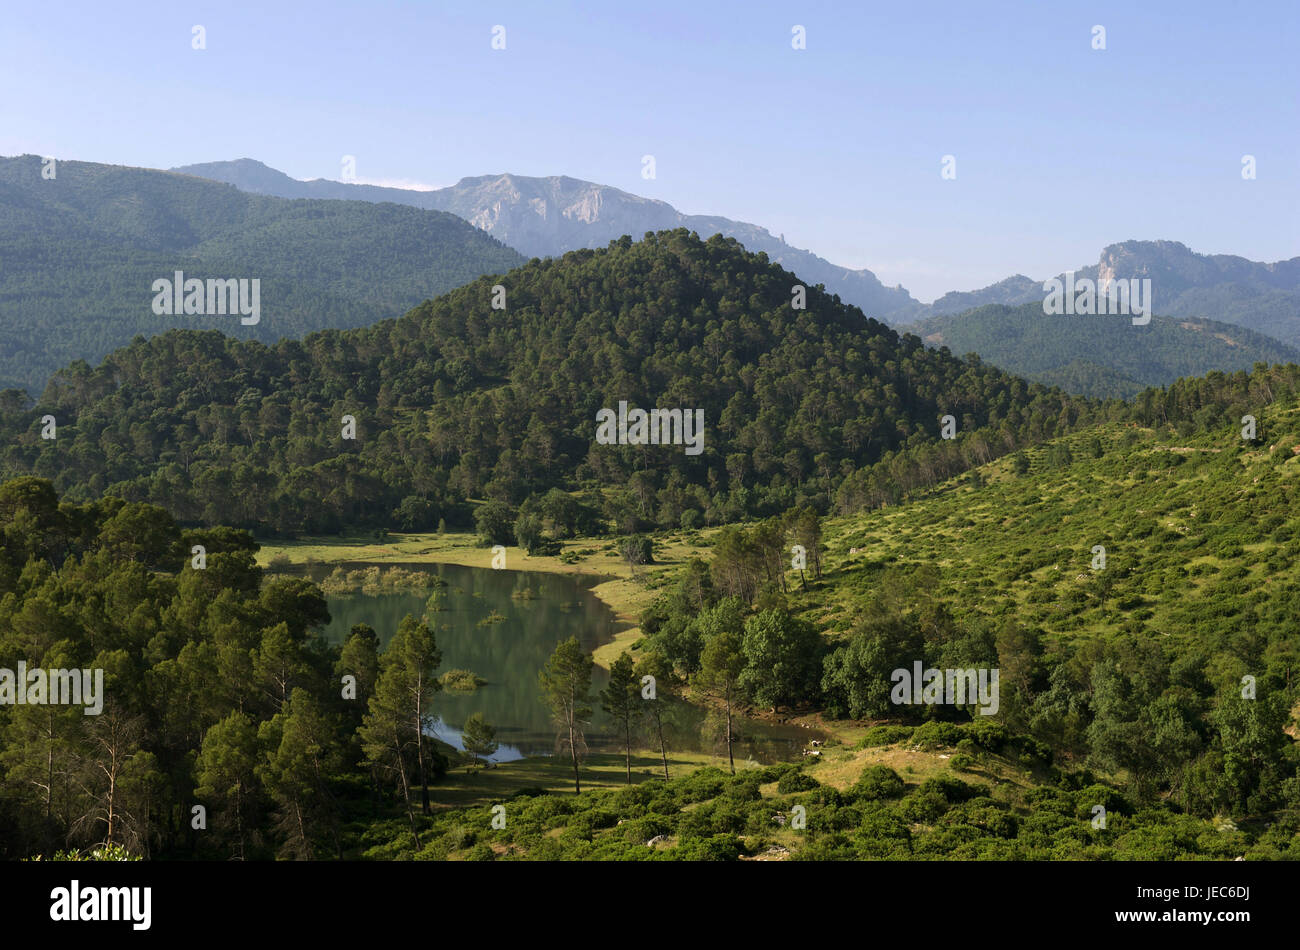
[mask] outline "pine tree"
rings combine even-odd
[[[431,694],[440,688],[435,673],[442,660],[433,633],[428,626],[407,614],[380,660],[380,672],[361,729],[361,736],[367,763],[387,771],[396,776],[404,797],[413,834],[418,838],[411,803],[411,782],[418,781],[421,791],[421,807],[424,814],[431,814],[428,790],[430,766],[436,768],[437,759],[423,731]],[[414,777],[408,773],[408,762],[413,757],[416,764]]]
[[[198,786],[195,793],[198,798],[213,803],[223,813],[233,817],[238,857],[242,860],[246,859],[249,840],[248,827],[254,817],[253,808],[259,786],[256,778],[257,750],[257,730],[252,720],[245,714],[235,711],[211,727],[204,736],[195,769]]]
[[[557,747],[569,750],[575,779],[575,793],[580,793],[579,763],[586,750],[584,728],[590,721],[591,713],[589,692],[594,661],[591,655],[583,652],[575,636],[558,645],[539,676],[544,698],[550,707],[558,730]]]
[[[607,688],[600,693],[602,709],[613,717],[623,735],[625,747],[627,776],[627,783],[631,784],[630,754],[633,724],[642,716],[642,705],[639,692],[639,681],[636,675],[633,658],[629,652],[624,652],[617,657],[610,666],[610,676]]]
[[[740,675],[745,666],[742,634],[733,630],[722,630],[707,640],[701,655],[701,670],[697,680],[701,687],[722,701],[725,705],[726,725],[726,746],[731,773],[735,773],[733,751],[732,708]]]
[[[496,730],[485,718],[482,713],[475,713],[466,720],[462,730],[462,740],[465,750],[471,754],[473,758],[474,766],[478,764],[479,756],[489,756],[496,752],[499,746],[495,739]]]
[[[635,673],[638,681],[644,682],[646,675],[654,678],[654,693],[646,699],[645,716],[649,729],[659,745],[665,781],[670,779],[666,748],[665,726],[667,721],[665,698],[668,694],[673,675],[671,666],[661,653],[651,652],[637,663]]]
[[[306,690],[297,687],[278,714],[260,726],[258,738],[265,751],[257,772],[265,787],[280,808],[280,827],[285,832],[286,842],[283,853],[310,860],[315,857],[316,838],[323,831],[332,839],[337,853],[342,858],[342,849],[337,826],[337,811],[325,777],[340,770],[342,764],[335,738],[336,726]]]

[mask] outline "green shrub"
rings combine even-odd
[[[738,839],[730,835],[714,835],[706,838],[698,837],[683,841],[674,849],[662,853],[674,859],[697,861],[733,861],[738,859],[743,850]]]
[[[972,743],[990,752],[996,753],[1001,751],[1011,735],[1005,725],[986,718],[977,718],[964,727],[965,736],[970,739]],[[965,738],[957,743],[957,749],[962,750]]]
[[[727,781],[724,789],[719,797],[723,799],[745,802],[756,801],[762,798],[759,786],[762,784],[762,776],[754,772],[746,771],[738,774]]]
[[[868,800],[878,800],[898,797],[902,795],[905,787],[903,780],[893,769],[885,765],[877,764],[866,767],[851,791],[860,798]]]
[[[453,669],[443,673],[438,680],[446,691],[471,692],[486,684],[486,680],[471,671],[462,669]]]
[[[914,823],[931,824],[941,817],[950,807],[949,802],[934,788],[922,788],[903,799],[898,808],[898,814],[906,821]]]
[[[953,747],[962,737],[962,727],[958,724],[935,721],[929,721],[918,727],[912,737],[912,744],[921,750],[932,751],[943,748]]]
[[[916,727],[900,725],[882,725],[870,728],[857,745],[858,748],[869,748],[890,745],[910,738]]]
[[[662,816],[647,816],[642,818],[625,821],[618,829],[618,833],[625,840],[632,843],[644,845],[655,837],[670,835],[673,830],[673,825]]]
[[[722,792],[728,777],[721,770],[714,767],[707,767],[698,770],[686,777],[671,782],[670,788],[682,804],[705,801],[716,797]]]
[[[491,861],[495,860],[497,856],[495,851],[485,842],[474,845],[466,854],[465,859],[469,861]]]
[[[821,783],[801,771],[791,771],[782,776],[778,783],[777,791],[781,794],[792,794],[807,791],[818,788]]]

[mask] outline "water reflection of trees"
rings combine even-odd
[[[428,611],[430,591],[329,598],[332,621],[322,633],[329,642],[342,643],[354,623],[370,623],[385,648],[405,615],[428,618],[443,655],[442,670],[467,669],[485,678],[489,684],[471,693],[439,692],[431,711],[458,732],[470,715],[481,712],[498,730],[498,739],[532,755],[552,753],[555,733],[538,684],[538,673],[558,643],[574,635],[588,652],[611,638],[614,627],[613,614],[586,587],[582,580],[558,575],[471,568],[455,565],[404,565],[434,572],[444,580],[442,610]],[[740,734],[735,756],[764,762],[796,756],[810,734],[800,730],[775,728],[738,718],[733,727]],[[722,730],[706,724],[706,710],[674,699],[665,719],[670,750],[714,752]],[[621,748],[612,723],[597,703],[587,739],[592,751],[616,751]],[[592,696],[605,687],[609,675],[600,666],[593,671]],[[506,617],[501,623],[478,624],[494,611]]]

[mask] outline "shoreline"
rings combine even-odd
[[[660,581],[692,556],[702,554],[706,549],[680,542],[660,545],[656,563],[644,567],[642,580],[612,574],[607,567],[624,564],[621,558],[608,557],[604,548],[613,545],[608,539],[577,538],[565,542],[563,551],[595,550],[574,564],[561,561],[558,556],[529,557],[520,547],[506,547],[506,571],[531,571],[593,580],[587,588],[614,615],[614,633],[610,640],[593,650],[594,663],[607,671],[610,664],[640,637],[639,612],[657,596]],[[384,541],[364,538],[318,537],[260,547],[256,562],[265,569],[272,558],[283,555],[297,568],[312,563],[329,567],[352,562],[400,564],[442,564],[491,569],[492,549],[481,545],[475,535],[467,533],[427,534],[394,534]],[[818,711],[774,713],[759,707],[747,707],[736,714],[772,727],[791,726],[817,731],[822,737],[852,735],[856,740],[858,730],[828,723]],[[688,702],[705,707],[717,706],[702,696],[689,695]]]
[[[607,670],[612,662],[640,637],[640,613],[655,598],[661,578],[700,550],[685,543],[662,545],[655,564],[646,566],[640,579],[618,574],[627,566],[613,550],[617,542],[600,538],[577,538],[564,542],[562,553],[584,552],[575,563],[566,563],[557,556],[528,556],[521,547],[505,547],[505,570],[538,572],[591,579],[588,590],[612,612],[615,630],[610,641],[598,647],[593,654],[596,664]],[[382,540],[362,537],[312,537],[290,542],[260,541],[256,559],[259,566],[270,571],[273,560],[299,568],[314,564],[328,566],[351,562],[403,564],[443,564],[492,569],[493,550],[480,544],[476,535],[468,533],[395,533]]]

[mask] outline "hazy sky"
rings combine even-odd
[[[571,175],[666,200],[684,212],[717,214],[758,224],[840,265],[871,268],[886,284],[901,283],[924,301],[952,289],[973,289],[1018,272],[1039,278],[1095,262],[1103,245],[1127,239],[1177,239],[1197,250],[1271,261],[1300,255],[1300,2],[1096,2],[729,2],[649,0],[414,3],[138,2],[69,1],[56,4],[8,3],[0,20],[0,152],[157,167],[252,156],[297,178],[339,178],[342,155],[354,155],[360,181],[439,186],[480,174]],[[1256,156],[1257,179],[1242,180],[1242,155]],[[944,155],[956,156],[956,180],[939,175]],[[1092,50],[1093,25],[1106,27],[1106,50]],[[806,27],[807,49],[791,49],[794,25]],[[641,158],[655,155],[657,178],[643,180]],[[506,50],[491,49],[492,28],[505,26]],[[207,49],[192,49],[192,26],[205,27]]]

